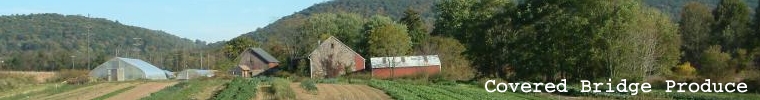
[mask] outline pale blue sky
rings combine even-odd
[[[104,18],[111,20],[117,20],[121,23],[128,25],[137,26],[157,30],[161,30],[182,37],[192,39],[197,39],[212,42],[231,39],[247,32],[253,31],[257,28],[265,26],[284,16],[289,15],[306,8],[314,4],[323,2],[327,0],[15,0],[0,2],[0,15],[39,13],[58,13],[68,15],[90,15],[91,17]]]

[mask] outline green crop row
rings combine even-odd
[[[380,89],[388,93],[392,97],[396,99],[411,100],[461,100],[466,99],[481,100],[510,99],[508,100],[517,99],[545,99],[528,95],[515,93],[489,93],[484,90],[468,86],[452,85],[424,85],[406,84],[398,82],[391,81],[377,80],[371,80],[369,85],[376,88]]]
[[[214,98],[216,100],[247,100],[256,96],[256,93],[258,89],[258,85],[260,81],[260,79],[256,78],[249,79],[243,78],[236,78],[231,81],[233,82],[228,83],[226,88],[217,94]]]

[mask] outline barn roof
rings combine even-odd
[[[374,57],[370,59],[372,68],[389,68],[390,66],[399,67],[409,67],[430,66],[440,66],[441,64],[440,59],[439,61],[438,55],[426,55],[422,56],[409,56],[389,57]]]
[[[274,57],[268,53],[264,50],[260,48],[250,48],[252,54],[253,53],[258,54],[262,59],[269,63],[276,62],[274,63],[281,62],[279,61]]]

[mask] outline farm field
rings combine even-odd
[[[150,94],[161,90],[167,87],[172,86],[178,83],[179,82],[147,82],[149,83],[144,83],[136,86],[132,89],[130,89],[124,92],[114,96],[107,99],[105,100],[134,100],[149,96]]]
[[[131,100],[137,99],[148,96],[149,94],[163,89],[166,87],[171,86],[178,83],[170,81],[162,82],[148,82],[133,81],[129,82],[115,82],[95,83],[79,85],[57,84],[43,84],[26,88],[18,88],[22,90],[27,89],[26,93],[20,93],[3,96],[0,100],[84,100],[95,99],[108,94],[116,92],[120,90],[127,90],[125,91],[119,91],[122,93],[116,93],[112,95],[113,96],[107,99],[112,100],[122,100],[126,99]]]
[[[391,96],[386,95],[382,90],[376,89],[366,85],[354,84],[317,84],[318,91],[314,94],[308,93],[308,91],[300,87],[300,83],[294,83],[290,86],[295,91],[298,100],[346,100],[344,99],[351,100],[367,99],[378,100],[392,100]]]
[[[49,96],[33,97],[28,99],[50,100],[49,99],[70,100],[78,100],[93,99],[98,97],[115,91],[121,89],[141,84],[143,83],[137,82],[128,82],[124,83],[103,83],[78,89],[57,94]]]
[[[192,99],[205,100],[210,99],[220,90],[225,87],[223,85],[231,81],[227,80],[215,79],[210,79],[206,80],[203,79],[199,80],[191,80],[180,82],[173,86],[167,87],[157,92],[150,94],[150,96],[140,99],[147,100],[159,100],[176,99],[183,100]]]
[[[512,100],[525,100],[546,99],[550,99],[530,95],[515,93],[489,93],[479,88],[477,88],[467,85],[435,85],[437,84],[421,85],[407,84],[399,82],[380,80],[371,80],[369,84],[373,87],[386,91],[389,95],[395,99],[412,100],[463,100],[467,99],[482,100],[507,99]]]
[[[47,72],[29,71],[0,71],[0,74],[9,74],[20,75],[24,75],[33,77],[33,79],[39,83],[45,82],[46,80],[54,77],[56,73],[54,72]]]

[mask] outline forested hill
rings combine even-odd
[[[676,19],[680,18],[680,13],[684,6],[686,4],[690,2],[697,2],[702,3],[708,6],[712,9],[714,9],[720,2],[720,0],[644,0],[644,2],[648,5],[659,9],[662,11],[667,13],[672,17]],[[758,0],[743,0],[741,1],[745,1],[748,6],[753,10],[758,7]],[[753,12],[755,11],[750,11]]]
[[[241,35],[248,38],[253,38],[260,41],[266,39],[266,37],[271,34],[294,34],[298,32],[299,28],[308,16],[319,13],[352,13],[360,15],[363,17],[369,17],[375,15],[382,15],[387,16],[395,20],[399,20],[404,15],[404,11],[411,8],[419,12],[423,20],[430,22],[434,21],[433,5],[434,6],[436,0],[334,0],[313,5],[303,10],[282,18],[270,24],[263,28],[258,29],[252,32]],[[432,23],[428,23],[426,26],[432,29]]]
[[[318,13],[355,13],[367,17],[378,14],[388,16],[395,20],[398,20],[406,9],[411,8],[420,12],[422,17],[427,23],[428,28],[432,28],[434,20],[433,6],[437,0],[334,0],[317,4],[288,16],[286,16],[272,23],[267,26],[245,34],[241,36],[261,41],[265,40],[268,35],[273,34],[291,34],[299,32],[299,28],[308,16]],[[643,0],[644,3],[650,6],[657,8],[671,16],[671,18],[676,19],[680,18],[679,14],[685,4],[689,2],[698,2],[703,3],[713,8],[721,1],[719,0]],[[743,0],[752,8],[756,8],[759,0]]]
[[[154,30],[133,26],[125,25],[118,22],[101,18],[90,18],[85,16],[75,15],[47,14],[29,14],[27,15],[6,15],[0,16],[0,60],[3,60],[5,69],[28,70],[56,70],[71,67],[72,60],[75,66],[79,68],[87,68],[87,53],[90,53],[90,67],[96,66],[103,61],[117,55],[116,52],[119,51],[119,56],[124,57],[134,57],[146,59],[148,62],[158,63],[157,66],[169,66],[158,62],[163,62],[159,55],[169,55],[169,52],[205,45],[205,42],[199,41],[194,41],[169,34],[159,30]]]

